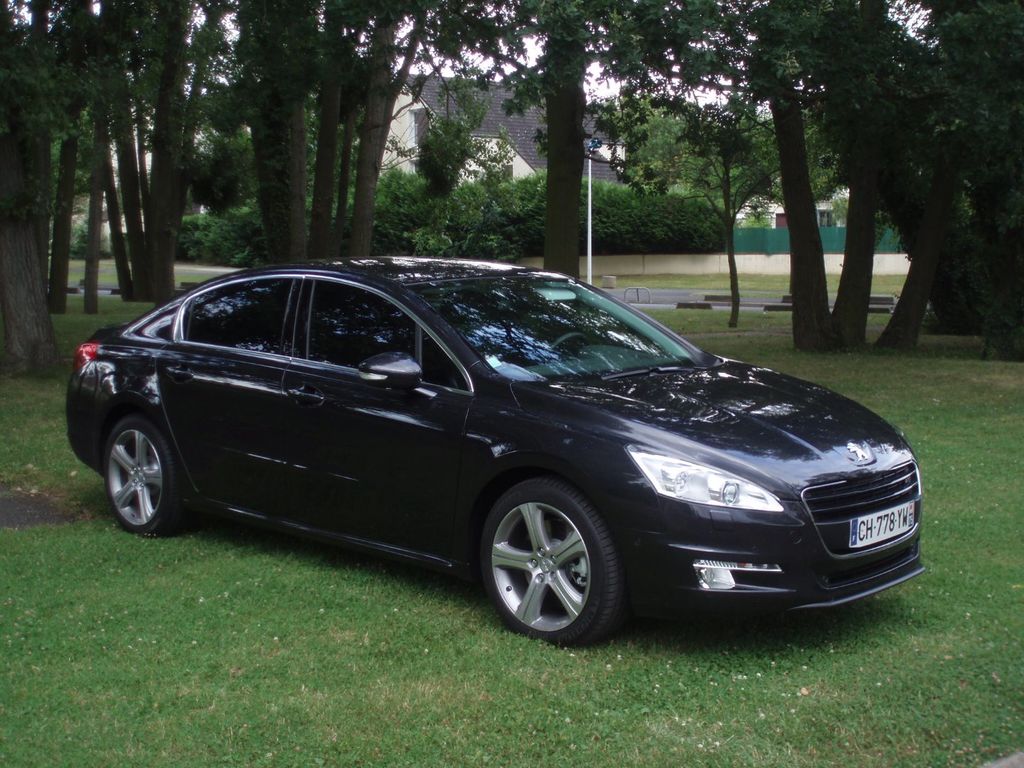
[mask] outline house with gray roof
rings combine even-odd
[[[538,140],[545,127],[543,108],[530,106],[521,114],[508,114],[505,105],[511,96],[510,91],[500,83],[473,92],[483,101],[484,113],[481,123],[471,134],[496,145],[504,139],[512,150],[507,170],[511,178],[520,178],[547,168],[547,159]],[[397,99],[389,137],[389,147],[385,159],[385,167],[395,167],[410,172],[415,172],[419,145],[425,136],[430,121],[434,115],[447,115],[458,108],[453,90],[448,81],[439,77],[429,77],[424,80],[413,81]],[[610,152],[606,142],[594,153],[593,176],[595,180],[618,182],[618,177],[609,164]]]

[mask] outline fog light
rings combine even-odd
[[[734,588],[736,584],[732,571],[751,571],[781,573],[781,567],[775,564],[766,564],[704,560],[695,560],[693,566],[697,575],[699,586],[706,590],[729,590]]]
[[[730,571],[725,568],[702,566],[695,565],[695,569],[697,574],[698,582],[701,588],[707,590],[728,590],[735,587],[735,581]]]

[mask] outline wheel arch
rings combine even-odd
[[[142,399],[124,398],[112,404],[103,417],[97,432],[96,456],[98,456],[101,470],[105,459],[103,452],[110,435],[117,423],[129,416],[137,415],[149,421],[166,436],[173,449],[174,442],[159,410],[150,403]]]
[[[480,542],[486,517],[499,498],[510,489],[527,480],[546,477],[560,480],[570,485],[587,497],[591,498],[583,486],[568,473],[537,463],[528,463],[505,468],[493,476],[480,488],[473,500],[468,516],[467,537],[463,544],[468,557],[470,577],[477,580],[481,577]]]

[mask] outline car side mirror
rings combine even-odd
[[[373,356],[360,363],[358,367],[360,379],[385,388],[404,389],[409,390],[417,387],[422,381],[422,368],[416,360],[406,353],[402,352],[385,352]]]

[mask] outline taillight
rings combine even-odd
[[[76,372],[80,370],[86,365],[94,360],[97,356],[100,346],[98,342],[92,341],[80,344],[77,348],[74,356],[73,369]]]

